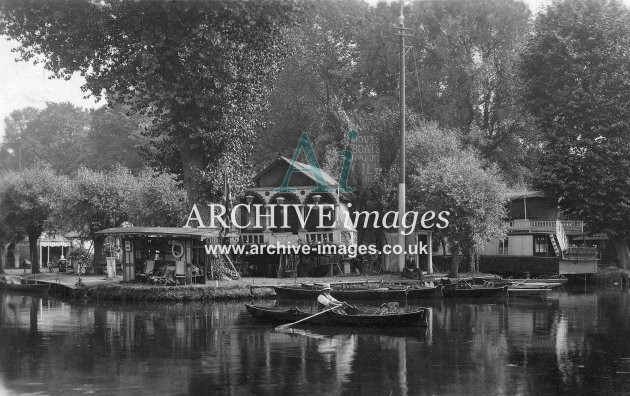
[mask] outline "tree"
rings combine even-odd
[[[578,0],[555,2],[538,16],[533,33],[522,56],[521,72],[526,84],[525,97],[528,110],[534,115],[543,135],[543,152],[538,178],[538,187],[554,193],[565,214],[586,220],[590,232],[607,232],[615,246],[619,263],[626,269],[630,263],[628,241],[630,237],[630,146],[630,38],[630,11],[617,1]]]
[[[428,150],[428,161],[422,155],[409,162],[414,169],[409,188],[409,194],[413,209],[423,212],[429,210],[437,212],[448,211],[449,225],[443,229],[434,229],[437,235],[447,239],[452,253],[450,276],[457,278],[460,252],[473,254],[484,247],[487,242],[499,240],[505,236],[505,224],[507,196],[507,187],[498,175],[498,170],[494,167],[487,167],[473,150],[458,148],[457,139],[452,132],[445,131],[440,139],[436,128],[428,128],[415,135],[428,137],[432,135],[434,139]],[[479,270],[473,264],[470,268],[474,271]],[[424,143],[431,140],[421,139]]]
[[[319,155],[323,155],[328,145],[344,139],[347,123],[344,111],[353,107],[360,94],[361,89],[360,80],[357,75],[358,52],[356,48],[356,28],[363,14],[369,7],[363,1],[349,0],[340,1],[327,0],[315,2],[306,10],[303,23],[291,29],[288,42],[290,53],[282,64],[282,70],[270,93],[270,111],[266,113],[266,123],[256,142],[256,147],[261,148],[254,153],[257,162],[269,162],[281,155],[290,155],[302,132],[308,132],[315,145]]]
[[[85,161],[84,165],[96,170],[114,170],[118,164],[136,172],[142,171],[146,164],[140,154],[149,149],[150,144],[146,137],[142,136],[142,124],[144,120],[137,116],[128,116],[122,106],[109,107],[104,106],[91,112],[90,128],[85,141],[86,148],[90,161]]]
[[[4,180],[0,198],[0,216],[3,221],[2,231],[4,243],[15,242],[21,235],[26,235],[29,240],[29,249],[32,265],[32,273],[39,273],[40,265],[37,248],[37,241],[45,230],[54,233],[58,226],[52,220],[52,215],[56,209],[57,200],[62,190],[66,189],[69,181],[65,176],[61,176],[47,164],[37,164],[36,166],[17,172],[10,172],[4,175]]]
[[[78,232],[83,236],[91,238],[94,243],[94,266],[104,263],[103,247],[106,237],[96,232],[109,228],[121,226],[123,222],[129,221],[136,226],[181,226],[186,214],[186,193],[179,190],[173,177],[168,175],[157,176],[146,170],[135,176],[126,168],[120,166],[110,172],[96,171],[81,167],[69,186],[59,197],[60,207],[55,213],[56,222],[63,222],[65,230]]]
[[[16,196],[10,192],[15,191],[17,184],[17,176],[16,172],[5,172],[0,175],[0,274],[5,274],[7,252],[10,245],[24,237],[22,228],[20,223],[22,219],[19,215],[18,203],[15,202]]]
[[[89,131],[90,117],[89,112],[75,106],[70,103],[52,103],[48,102],[45,109],[39,110],[31,107],[14,111],[5,119],[6,131],[5,137],[1,147],[5,149],[0,156],[0,163],[7,169],[14,169],[19,170],[20,164],[23,170],[41,162],[49,163],[52,168],[68,174],[77,169],[82,162],[89,162],[89,154],[84,143]]]
[[[227,169],[237,191],[249,181],[250,159],[253,141],[270,83],[279,70],[279,63],[286,53],[284,30],[295,24],[299,9],[294,2],[276,0],[220,2],[87,1],[49,2],[7,0],[1,6],[0,32],[21,42],[18,52],[24,60],[38,59],[58,77],[67,77],[78,71],[86,77],[85,89],[99,98],[104,92],[110,104],[124,103],[130,110],[141,113],[151,119],[145,130],[152,143],[150,163],[156,170],[177,175],[184,185],[191,201],[212,201],[220,196],[222,170]]]
[[[134,188],[130,195],[126,197],[124,208],[130,222],[136,226],[154,226],[175,227],[184,225],[186,217],[189,213],[185,191],[180,190],[175,179],[172,175],[162,174],[158,175],[146,168],[131,180]],[[130,174],[119,169],[119,178],[131,178]]]

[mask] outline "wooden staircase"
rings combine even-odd
[[[562,252],[559,247],[556,241],[555,234],[549,234],[549,237],[555,253],[557,255],[555,256],[561,257]]]
[[[566,236],[562,222],[558,220],[556,223],[556,234],[549,234],[550,239],[555,253],[557,257],[562,257],[563,253],[567,251],[568,247],[568,240]]]
[[[240,278],[240,275],[238,271],[227,254],[223,254],[213,261],[212,266],[213,275],[225,276],[235,280]]]

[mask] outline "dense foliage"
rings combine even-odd
[[[147,143],[140,134],[140,118],[127,116],[121,107],[109,108],[105,107],[90,111],[81,109],[69,103],[47,103],[45,109],[26,108],[14,111],[5,119],[5,135],[0,147],[0,169],[13,169],[28,168],[40,162],[47,162],[52,168],[69,175],[82,166],[88,166],[93,169],[110,170],[120,164],[131,169],[138,171],[145,165],[139,154]]]
[[[619,260],[626,266],[630,263],[630,257],[627,245],[630,235],[630,110],[630,11],[617,1],[578,0],[553,3],[536,21],[534,32],[523,54],[522,73],[525,80],[527,107],[535,117],[542,132],[544,148],[538,185],[558,197],[561,208],[570,215],[586,220],[591,231],[607,233],[615,243]]]
[[[372,174],[366,174],[358,156],[350,178],[358,210],[395,210],[399,151],[398,84],[399,50],[392,26],[398,20],[399,4],[382,2],[373,7],[360,0],[296,2],[278,0],[211,2],[93,1],[51,2],[8,0],[0,3],[0,32],[20,42],[18,52],[23,60],[40,61],[59,78],[78,71],[86,77],[85,91],[108,100],[110,107],[88,112],[68,104],[50,104],[43,110],[28,108],[14,112],[6,120],[6,138],[0,149],[0,166],[6,169],[28,168],[43,160],[73,180],[60,201],[67,211],[80,213],[68,222],[72,228],[92,236],[96,230],[126,222],[176,225],[186,189],[188,202],[219,201],[225,170],[237,195],[251,179],[252,173],[280,155],[291,156],[301,133],[309,131],[322,165],[335,176],[342,162],[336,152],[353,147],[346,134],[352,128],[375,143]],[[630,21],[628,9],[616,1],[585,0],[557,1],[536,17],[533,29],[527,4],[515,0],[445,1],[434,2],[412,1],[405,6],[405,25],[412,28],[407,63],[408,180],[411,202],[416,208],[432,208],[440,202],[456,214],[453,229],[443,233],[455,250],[471,252],[503,234],[500,224],[506,187],[536,186],[554,193],[566,215],[586,220],[592,231],[606,232],[616,243],[622,262],[630,262],[630,251],[627,246],[630,214],[630,140],[627,133],[630,116]],[[153,171],[164,175],[159,177],[144,169],[139,151]],[[363,239],[379,239],[376,234],[364,229]],[[15,181],[19,172],[4,177]],[[149,204],[156,196],[161,205]]]
[[[150,121],[145,127],[146,136],[151,137],[150,164],[159,171],[175,174],[183,181],[191,201],[206,201],[220,196],[221,187],[219,175],[227,168],[237,191],[249,180],[249,156],[252,151],[252,139],[257,128],[269,80],[275,76],[286,50],[283,33],[284,29],[294,24],[298,10],[294,2],[286,1],[167,2],[110,0],[97,2],[88,1],[52,2],[9,0],[1,3],[0,32],[18,40],[20,56],[25,60],[38,59],[58,77],[67,77],[78,71],[86,78],[85,89],[98,97],[104,94],[110,104],[125,104],[131,110],[149,117]]]

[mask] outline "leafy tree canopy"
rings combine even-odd
[[[118,167],[110,172],[95,171],[85,168],[80,168],[68,187],[59,196],[60,207],[53,214],[53,220],[62,225],[65,230],[78,232],[82,235],[91,238],[95,244],[94,260],[98,263],[103,262],[102,249],[105,237],[95,232],[108,228],[117,227],[128,221],[137,226],[181,226],[187,213],[186,195],[184,191],[180,190],[172,176],[164,174],[156,175],[151,171],[145,170],[136,176],[124,167]]]
[[[176,174],[184,182],[191,201],[211,200],[220,196],[222,169],[228,169],[237,190],[249,180],[248,161],[270,79],[277,75],[280,60],[286,55],[283,31],[294,24],[298,9],[293,2],[263,0],[259,1],[160,2],[150,1],[91,1],[51,2],[8,0],[1,4],[0,32],[17,40],[22,44],[18,51],[22,59],[40,61],[58,77],[67,77],[79,71],[86,79],[85,89],[98,97],[104,94],[110,103],[125,103],[131,111],[139,112],[150,118],[146,133],[152,140],[151,165],[159,171]]]
[[[29,168],[39,162],[49,163],[52,168],[69,175],[83,165],[95,169],[112,169],[119,164],[138,171],[143,168],[144,162],[139,155],[147,143],[145,138],[140,135],[140,118],[127,116],[120,106],[112,108],[105,107],[90,111],[79,108],[69,103],[48,103],[44,109],[27,108],[14,111],[5,119],[6,131],[5,137],[0,147],[0,168],[9,169]]]
[[[555,2],[537,18],[534,31],[522,56],[521,74],[526,82],[525,93],[527,108],[531,111],[543,133],[544,153],[542,159],[538,186],[552,192],[558,197],[560,206],[570,216],[586,220],[592,232],[608,232],[615,242],[620,260],[627,265],[630,261],[630,254],[626,242],[630,236],[630,134],[630,11],[617,1],[579,0]]]
[[[58,200],[63,191],[67,190],[69,182],[68,178],[59,174],[48,165],[39,163],[30,168],[17,172],[13,171],[5,173],[2,177],[4,186],[0,191],[0,218],[3,222],[1,236],[7,239],[3,241],[14,241],[21,236],[29,236],[29,247],[32,258],[37,258],[36,242],[44,231],[55,232],[59,229],[59,224],[52,221],[52,215],[59,207]],[[39,272],[38,260],[32,259],[33,269],[33,273]]]

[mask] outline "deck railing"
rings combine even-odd
[[[306,243],[307,244],[330,243],[348,245],[353,245],[357,243],[357,232],[353,230],[327,230],[323,231],[306,232],[300,231],[297,235],[293,234],[251,233],[240,233],[240,244],[258,244],[260,245],[269,243],[274,244],[278,241],[282,244],[290,240],[292,244]]]
[[[331,243],[335,242],[334,239],[334,233],[331,231],[324,231],[320,232],[306,232],[306,240],[308,244],[325,243]]]
[[[265,243],[265,234],[261,233],[243,233],[241,234],[240,235],[240,243],[243,244],[252,244],[261,245]]]
[[[593,246],[569,246],[562,254],[562,258],[565,260],[579,261],[584,260],[598,260],[601,258],[599,250]]]
[[[509,222],[509,229],[513,231],[518,230],[534,232],[556,233],[556,224],[559,222],[566,232],[571,233],[582,233],[583,231],[584,222],[582,221],[567,220],[555,221],[546,221],[522,219],[518,219]]]

